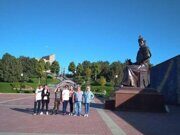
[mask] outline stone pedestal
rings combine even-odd
[[[115,97],[115,109],[125,110],[130,111],[140,111],[157,112],[165,112],[165,107],[164,102],[163,95],[159,93],[154,89],[148,88],[142,89],[140,88],[124,87],[122,88],[120,88],[117,92],[116,90]]]

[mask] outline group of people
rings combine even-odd
[[[85,107],[84,113],[84,117],[88,117],[90,108],[90,103],[93,99],[94,98],[94,94],[91,91],[91,90],[90,86],[87,86],[85,91],[84,92],[81,90],[81,86],[79,84],[76,89],[72,86],[65,85],[63,88],[63,90],[61,87],[57,87],[54,92],[55,94],[54,106],[51,113],[52,115],[55,114],[55,115],[59,113],[60,109],[59,110],[61,102],[62,104],[62,109],[63,115],[67,115],[68,114],[72,116],[82,116],[82,103],[84,103],[84,109]],[[36,89],[35,94],[34,111],[34,115],[38,115],[38,114],[42,115],[44,114],[48,115],[49,113],[50,92],[49,88],[46,86],[40,86]],[[69,111],[67,111],[67,108],[69,102]],[[44,106],[46,106],[46,107],[44,111]]]

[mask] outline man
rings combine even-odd
[[[139,87],[140,85],[140,83],[143,83],[143,87],[147,87],[150,83],[149,77],[148,76],[144,77],[146,78],[143,82],[140,82],[140,72],[143,71],[148,71],[149,69],[149,60],[151,56],[151,53],[149,49],[146,45],[146,41],[142,38],[144,37],[139,36],[138,42],[139,44],[139,48],[140,46],[138,53],[137,52],[136,62],[134,63],[130,62],[132,61],[130,60],[127,61],[127,65],[124,71],[124,76],[122,82],[122,86],[126,86]]]

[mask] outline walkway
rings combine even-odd
[[[15,135],[19,134],[22,135],[37,135],[41,134],[56,135],[54,134],[63,135],[73,135],[77,134],[84,135],[143,135],[141,134],[158,135],[162,134],[165,135],[175,135],[176,133],[180,133],[180,129],[178,129],[180,121],[180,117],[177,114],[178,109],[175,109],[177,113],[171,114],[142,113],[128,112],[114,112],[107,110],[102,109],[103,105],[98,99],[95,99],[95,103],[92,103],[91,111],[89,117],[84,117],[64,116],[60,114],[56,115],[52,115],[34,116],[32,115],[33,111],[33,95],[27,94],[0,94],[0,135],[4,134],[9,135],[13,133]],[[53,107],[53,98],[51,98],[50,109]],[[166,126],[170,127],[171,129],[167,128]],[[175,124],[171,122],[176,122]],[[166,123],[169,121],[170,123]],[[160,129],[161,131],[157,130]]]

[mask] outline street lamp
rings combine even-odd
[[[20,93],[22,93],[22,83],[24,74],[22,73],[20,74],[21,78],[20,89]]]
[[[115,78],[115,87],[117,85],[117,81],[118,75],[116,73]]]

